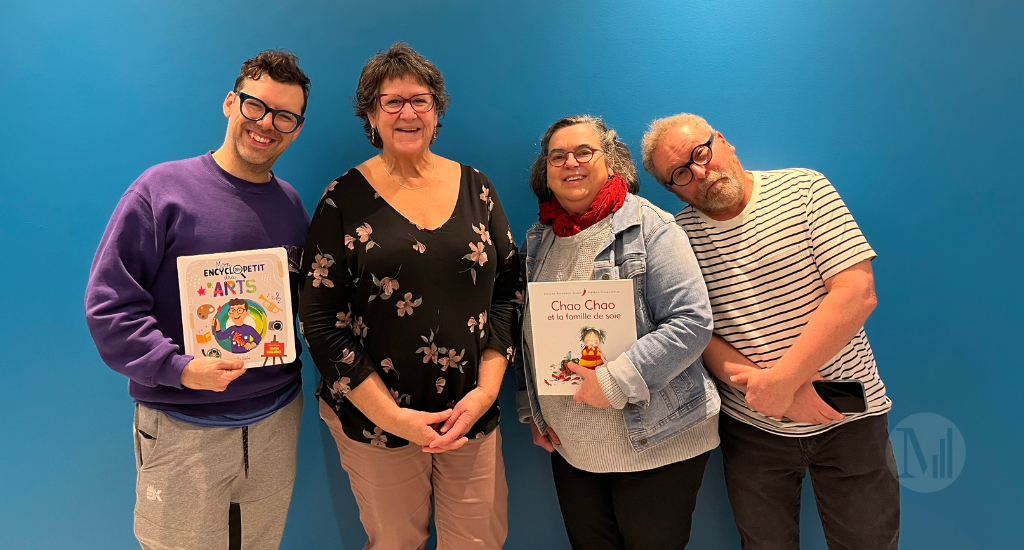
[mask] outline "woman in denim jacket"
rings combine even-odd
[[[530,184],[540,203],[540,220],[527,233],[521,253],[526,282],[629,279],[634,281],[637,341],[619,357],[603,357],[604,363],[592,370],[570,362],[569,366],[583,381],[575,396],[538,396],[533,361],[531,321],[527,312],[523,353],[516,363],[519,420],[530,424],[535,443],[551,453],[555,485],[570,542],[575,549],[680,548],[688,542],[692,515],[709,452],[719,444],[717,428],[720,399],[700,356],[712,335],[712,315],[704,280],[684,232],[668,214],[634,194],[640,187],[628,148],[596,117],[585,115],[560,118],[543,134],[540,153],[532,166]]]

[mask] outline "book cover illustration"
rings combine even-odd
[[[288,273],[287,252],[282,248],[265,249],[179,257],[177,262],[186,354],[196,357],[204,356],[243,360],[246,368],[286,363],[295,360],[293,317]]]
[[[535,378],[539,395],[573,395],[583,380],[569,369],[569,363],[593,369],[613,360],[628,349],[636,339],[636,330],[632,279],[605,281],[581,281],[538,283],[528,283],[528,305],[530,309]]]

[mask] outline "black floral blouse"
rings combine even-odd
[[[476,169],[462,164],[459,196],[452,216],[437,230],[428,230],[410,222],[380,197],[358,169],[351,169],[328,186],[315,211],[305,249],[302,271],[306,276],[300,302],[300,328],[322,377],[316,394],[337,412],[348,438],[380,446],[401,447],[409,442],[377,427],[343,396],[376,370],[399,406],[432,412],[450,408],[477,385],[479,361],[486,346],[499,350],[511,362],[519,341],[523,283],[519,275],[519,255],[506,217],[490,181]],[[472,438],[491,432],[500,421],[497,401],[466,434]]]

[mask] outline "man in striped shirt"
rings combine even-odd
[[[888,399],[862,326],[876,303],[871,265],[875,254],[832,185],[820,173],[804,169],[745,171],[727,140],[698,115],[682,114],[654,121],[643,139],[643,162],[646,170],[687,204],[675,219],[686,231],[705,278],[714,314],[714,335],[703,356],[706,367],[718,379],[722,401],[720,432],[729,497],[745,549],[798,549],[801,480],[808,469],[829,548],[897,548],[899,531],[899,486],[887,428]],[[859,380],[864,384],[868,405],[866,412],[844,416],[831,408],[814,392],[812,380]]]

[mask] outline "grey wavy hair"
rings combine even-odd
[[[363,125],[366,136],[373,146],[379,149],[383,149],[383,143],[378,133],[371,134],[370,114],[374,113],[377,107],[377,95],[384,81],[400,79],[407,76],[412,76],[427,88],[434,97],[434,109],[439,120],[443,117],[450,103],[450,98],[446,91],[443,76],[436,66],[404,42],[396,42],[386,50],[381,50],[367,61],[361,71],[354,100],[355,115],[363,120]],[[437,128],[443,126],[438,122]]]
[[[547,158],[549,142],[554,133],[561,129],[579,124],[589,124],[596,132],[600,141],[599,147],[602,151],[609,171],[621,176],[626,180],[628,192],[636,194],[639,190],[638,174],[628,147],[618,139],[615,130],[608,128],[600,117],[587,114],[563,117],[551,125],[541,137],[541,150],[531,166],[529,184],[540,204],[546,201],[553,196],[547,185]]]
[[[641,150],[642,154],[642,162],[645,170],[664,186],[671,187],[669,183],[656,172],[653,161],[653,153],[661,144],[666,134],[672,129],[679,126],[688,126],[703,137],[716,132],[705,119],[697,115],[688,113],[681,113],[675,115],[654,120],[650,124],[642,140]]]

